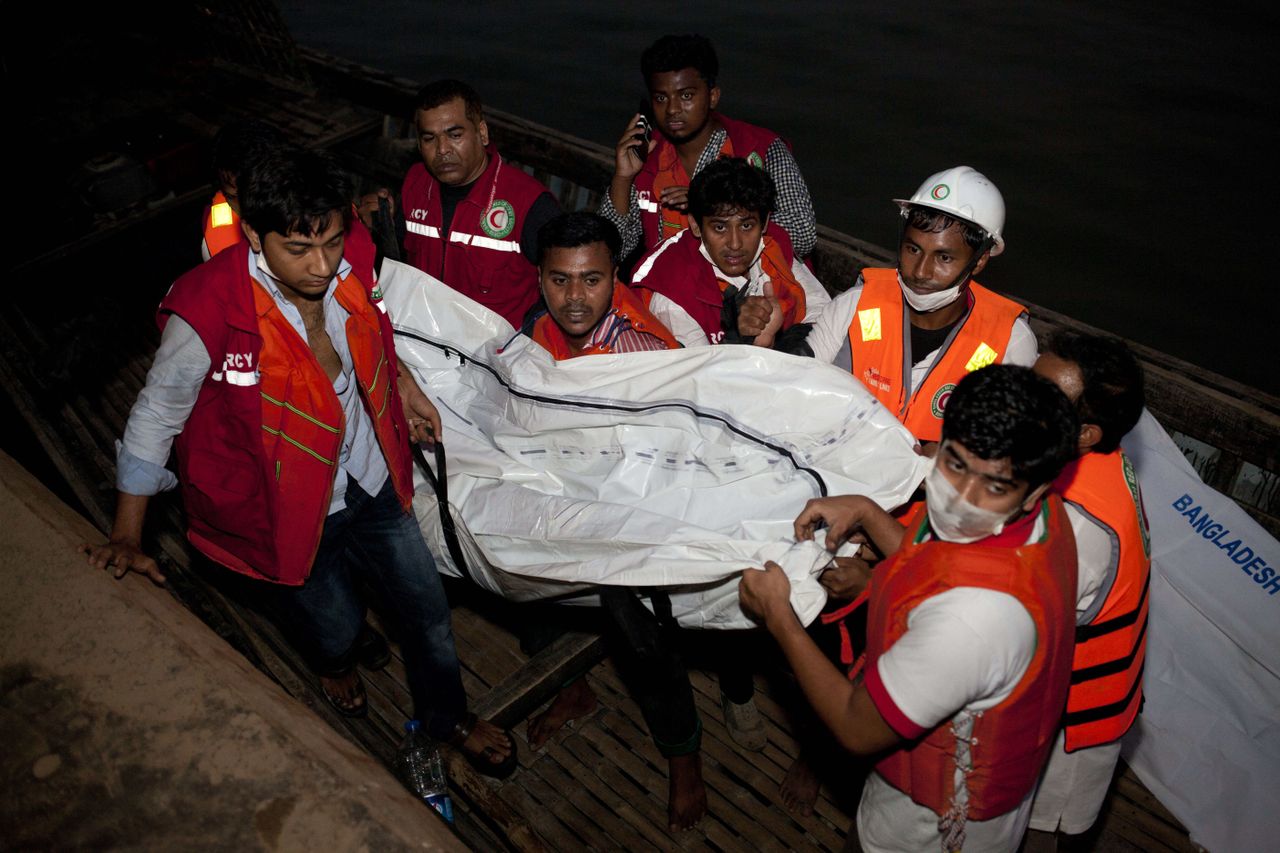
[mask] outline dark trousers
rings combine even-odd
[[[356,590],[356,579],[362,580],[384,600],[397,627],[416,716],[434,739],[447,740],[466,713],[466,701],[451,626],[450,609],[436,566],[412,514],[402,509],[389,477],[375,497],[366,493],[353,478],[348,480],[344,508],[328,516],[310,576],[301,587],[272,587],[275,608],[295,642],[306,652],[318,674],[328,676],[343,675],[354,666],[354,644],[364,621],[366,607]]]
[[[696,709],[687,669],[680,650],[679,631],[670,615],[670,604],[664,593],[653,591],[652,597],[657,615],[644,606],[637,591],[630,588],[607,586],[599,589],[610,637],[623,679],[639,705],[654,742],[663,756],[670,757],[690,754],[699,751],[702,728]]]

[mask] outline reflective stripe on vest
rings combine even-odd
[[[243,235],[238,216],[226,200],[224,195],[219,190],[211,200],[209,210],[204,224],[203,235],[205,253],[211,258],[224,250],[241,242]]]
[[[918,388],[910,388],[914,355],[910,351],[910,324],[895,269],[863,269],[863,289],[846,337],[852,374],[921,441],[939,441],[943,414],[951,389],[968,373],[1003,359],[1016,320],[1026,311],[1021,305],[991,292],[974,281],[969,288],[970,307],[951,332]]]
[[[494,239],[485,236],[465,233],[466,232],[454,231],[449,233],[449,241],[503,252],[521,252],[521,247],[519,241]]]
[[[440,238],[439,230],[434,226],[425,225],[416,221],[406,220],[405,224],[407,230],[413,233],[432,238]]]
[[[1068,752],[1112,742],[1126,734],[1141,707],[1150,582],[1149,541],[1141,496],[1132,463],[1119,449],[1109,454],[1090,453],[1071,463],[1059,478],[1055,487],[1094,522],[1106,529],[1118,547],[1112,581],[1097,594],[1103,598],[1091,623],[1077,627],[1070,689],[1064,721],[1065,748]]]

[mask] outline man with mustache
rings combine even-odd
[[[1004,247],[1005,205],[999,190],[985,176],[966,165],[941,171],[927,179],[909,200],[896,199],[903,215],[897,269],[864,268],[857,283],[823,310],[806,341],[816,358],[850,370],[928,449],[941,438],[943,411],[956,384],[970,372],[995,362],[1029,367],[1036,360],[1037,344],[1022,306],[981,286],[974,279]]]
[[[536,238],[539,228],[559,212],[558,204],[545,186],[502,158],[491,142],[479,97],[469,85],[455,80],[442,80],[426,85],[418,94],[415,121],[421,163],[414,164],[405,176],[400,201],[406,232],[404,237],[406,261],[504,317],[515,329],[520,327],[527,311],[537,302]],[[362,215],[377,207],[376,195],[364,197]]]

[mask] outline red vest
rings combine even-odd
[[[1027,311],[1024,307],[973,282],[969,286],[969,310],[961,317],[949,340],[918,388],[907,389],[912,367],[905,348],[910,335],[909,320],[895,269],[862,269],[864,287],[849,329],[852,372],[920,441],[940,441],[943,413],[951,391],[967,373],[1004,359],[1015,321]]]
[[[1090,625],[1078,626],[1070,689],[1064,721],[1066,752],[1112,742],[1127,733],[1141,707],[1150,573],[1150,543],[1140,490],[1132,463],[1119,449],[1107,454],[1089,453],[1067,467],[1054,486],[1066,500],[1106,527],[1119,554],[1111,589],[1098,592],[1106,598]]]
[[[647,251],[687,227],[687,217],[683,212],[661,207],[659,199],[661,190],[668,186],[688,186],[691,178],[684,169],[674,145],[659,132],[657,145],[649,154],[641,170],[634,179],[634,186],[638,193],[643,233],[642,248]],[[717,112],[712,114],[726,130],[727,137],[720,154],[744,158],[759,168],[764,168],[768,148],[779,136],[771,131],[743,122],[730,119]]]
[[[191,542],[208,557],[240,573],[287,585],[301,585],[308,577],[328,510],[345,423],[334,387],[304,341],[281,313],[269,293],[248,275],[249,249],[247,241],[186,273],[174,284],[158,309],[158,323],[163,327],[170,313],[180,316],[198,332],[212,363],[193,410],[175,444]],[[338,286],[334,297],[351,316],[346,325],[355,378],[400,500],[408,510],[413,491],[407,427],[396,387],[397,366],[389,322],[380,304],[380,293],[365,286],[352,271]]]
[[[638,332],[651,334],[661,339],[668,349],[678,349],[680,345],[666,327],[649,312],[640,299],[628,286],[615,280],[612,301],[612,311],[630,322],[631,328]],[[546,349],[558,361],[585,355],[611,353],[613,348],[608,345],[589,347],[580,352],[573,352],[562,331],[549,314],[544,312],[534,323],[531,334],[532,339]]]
[[[1076,559],[1074,539],[1060,499],[1052,495],[1045,500],[1040,511],[1047,514],[1048,537],[1038,543],[1013,546],[947,543],[934,539],[921,542],[927,515],[922,505],[907,517],[907,531],[900,549],[871,574],[866,671],[906,632],[909,612],[924,600],[956,587],[982,587],[1016,596],[1032,617],[1037,631],[1036,650],[1026,671],[1008,698],[975,717],[970,755],[972,770],[965,776],[969,797],[967,819],[986,820],[1013,810],[1033,788],[1057,734],[1068,687],[1076,589]],[[900,746],[876,764],[876,770],[891,785],[941,816],[953,807],[957,741],[948,720],[919,739]]]
[[[661,294],[679,305],[698,323],[712,344],[720,344],[726,331],[722,326],[723,291],[726,285],[717,277],[715,267],[700,251],[700,240],[687,230],[665,241],[650,253],[638,267],[632,279],[633,286]],[[761,256],[762,266],[772,281],[774,292],[783,311],[783,330],[804,320],[806,312],[806,298],[804,290],[791,271],[790,257],[783,247],[769,232],[763,237],[765,249]]]
[[[205,209],[203,217],[203,244],[204,254],[211,258],[230,246],[235,245],[243,240],[243,234],[240,217],[232,208],[221,191],[217,191]]]
[[[240,218],[226,201],[224,194],[220,191],[215,194],[204,213],[204,248],[210,259],[225,249],[243,242],[244,236]],[[345,234],[344,255],[361,281],[375,282],[376,248],[370,234],[356,214],[353,206],[353,212]]]
[[[504,161],[493,147],[489,148],[489,165],[456,208],[446,237],[443,227],[439,184],[419,161],[410,168],[402,186],[401,203],[406,226],[405,247],[408,262],[497,313],[517,328],[538,297],[537,268],[521,253],[521,238],[527,213],[537,198],[549,190],[513,165]]]

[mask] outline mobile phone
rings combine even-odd
[[[632,148],[643,163],[647,158],[649,151],[649,143],[652,137],[653,123],[649,115],[649,106],[647,98],[642,98],[639,111],[640,118],[636,126],[638,131],[633,137],[638,144]]]

